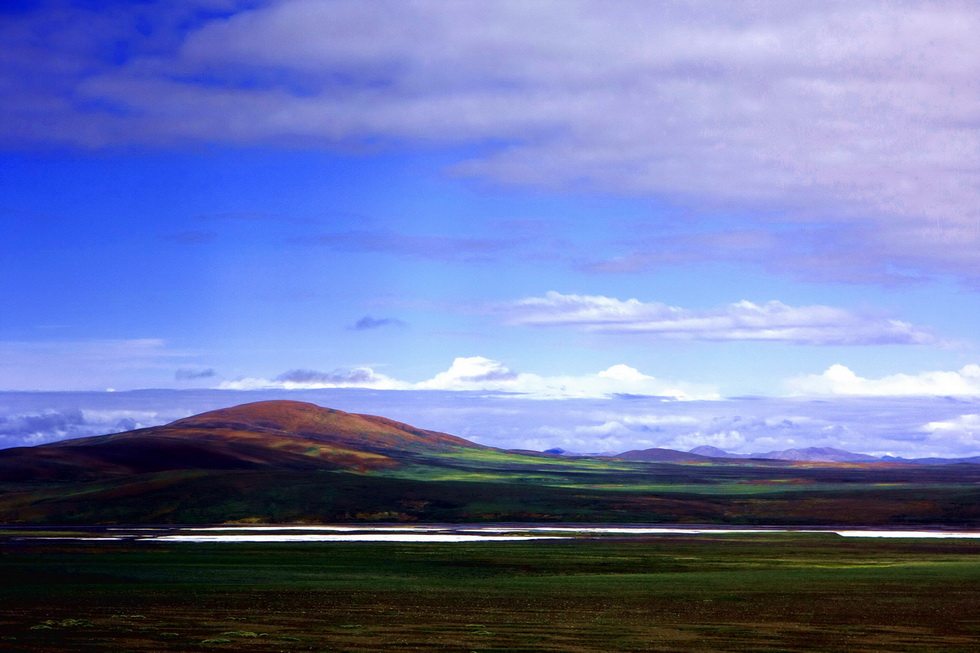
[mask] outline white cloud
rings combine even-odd
[[[954,448],[962,450],[980,450],[980,414],[964,414],[952,419],[927,423],[922,429],[928,433],[928,441],[930,445],[940,447],[944,449]]]
[[[0,413],[0,447],[11,446],[31,446],[59,440],[130,430],[158,424],[165,420],[161,413],[153,410],[128,409],[79,409],[77,404],[84,400],[77,398],[71,404],[31,411],[19,411],[12,406],[16,401],[7,401]],[[92,401],[92,395],[104,395],[109,393],[89,393],[85,400]],[[31,393],[35,398],[43,393]],[[60,393],[70,397],[73,393]],[[82,393],[74,393],[76,397]]]
[[[376,142],[463,145],[506,142],[454,167],[457,172],[522,185],[599,190],[664,197],[675,204],[703,210],[765,207],[768,220],[857,225],[857,229],[825,229],[826,243],[784,256],[782,239],[763,245],[770,266],[853,279],[885,280],[910,274],[953,273],[976,281],[980,262],[980,188],[974,163],[980,155],[980,132],[974,128],[980,98],[974,81],[980,74],[974,35],[980,31],[980,7],[966,2],[902,3],[877,0],[746,3],[575,0],[529,2],[279,0],[249,10],[190,21],[173,7],[131,9],[151,28],[136,36],[126,7],[103,12],[61,8],[58,12],[17,15],[0,26],[8,77],[0,88],[0,138],[9,141],[53,141],[90,146],[191,141],[311,143]],[[121,68],[105,63],[103,53],[123,37],[135,56]],[[743,256],[737,248],[701,246],[708,258]],[[628,253],[629,258],[661,254],[653,246]],[[71,35],[56,28],[71,20]],[[855,234],[869,247],[852,247]]]
[[[713,446],[731,452],[740,451],[746,444],[746,438],[738,430],[722,431],[706,433],[699,430],[674,438],[665,447],[683,451],[687,451],[699,446]]]
[[[689,415],[677,414],[634,414],[610,412],[603,414],[598,414],[594,417],[609,420],[613,420],[617,423],[640,430],[652,430],[666,427],[676,427],[697,425],[699,420]]]
[[[616,365],[592,375],[547,377],[529,373],[515,373],[496,361],[480,357],[456,358],[450,369],[414,386],[419,389],[464,390],[488,390],[521,393],[540,398],[600,397],[619,393],[662,396],[678,399],[718,398],[716,390],[707,386],[685,383],[669,383],[643,374],[634,368],[621,364]]]
[[[786,384],[793,393],[803,395],[843,395],[894,396],[910,395],[933,396],[962,395],[980,395],[980,365],[972,364],[965,366],[958,371],[933,371],[916,374],[895,374],[876,379],[869,379],[861,377],[844,365],[834,364],[820,375],[809,375],[788,380]]]
[[[710,386],[681,382],[664,382],[620,363],[592,375],[546,377],[531,373],[516,373],[500,362],[478,356],[456,358],[448,370],[439,373],[430,379],[414,383],[393,379],[366,367],[323,373],[307,370],[293,370],[274,379],[248,378],[222,382],[218,388],[231,390],[286,389],[290,390],[353,387],[401,390],[485,391],[514,393],[537,398],[571,398],[600,397],[617,394],[651,395],[680,399],[718,398],[717,390]]]
[[[617,334],[645,334],[665,339],[727,341],[747,340],[822,345],[915,344],[941,344],[935,335],[905,322],[852,312],[844,309],[819,305],[794,307],[775,301],[759,304],[743,301],[712,310],[694,310],[671,306],[657,302],[642,302],[636,299],[623,300],[601,296],[567,295],[552,291],[541,297],[526,298],[504,306],[503,311],[512,325],[539,327],[574,327],[590,332]]]
[[[524,379],[507,368],[502,363],[482,357],[459,357],[454,360],[450,368],[446,371],[438,374],[430,380],[419,383],[416,387],[420,389],[468,390],[510,390],[519,384],[527,381],[527,374]]]

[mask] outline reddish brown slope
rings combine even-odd
[[[209,412],[173,422],[161,428],[196,431],[270,433],[304,438],[318,442],[335,444],[346,448],[386,453],[392,451],[448,451],[455,447],[482,447],[464,439],[442,433],[420,429],[382,417],[350,413],[301,402],[281,400],[257,402]]]
[[[397,466],[399,458],[415,453],[447,451],[457,447],[480,447],[469,441],[446,434],[419,429],[380,417],[352,414],[295,401],[265,401],[213,411],[160,426],[115,434],[70,440],[35,447],[0,450],[0,480],[15,481],[51,479],[80,479],[171,470],[232,469],[271,469],[296,470],[343,469],[366,470]]]

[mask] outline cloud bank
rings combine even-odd
[[[665,339],[719,341],[764,341],[819,345],[940,344],[939,338],[928,331],[905,322],[857,313],[838,308],[818,305],[794,307],[775,301],[759,304],[743,301],[712,310],[691,310],[655,302],[642,302],[635,299],[622,300],[601,296],[567,295],[549,291],[544,297],[525,298],[501,308],[511,325],[536,327],[569,327],[591,332],[613,334],[644,334]]]
[[[409,385],[379,373],[368,367],[357,367],[350,369],[338,369],[328,372],[305,369],[297,369],[284,372],[271,380],[257,377],[246,377],[221,383],[218,389],[243,390],[253,390],[277,388],[286,390],[307,389],[338,388],[408,389]]]
[[[980,365],[972,364],[965,366],[958,371],[933,371],[916,374],[895,374],[876,379],[868,379],[859,376],[844,365],[834,364],[820,375],[808,375],[789,380],[785,383],[791,391],[800,395],[856,395],[879,396],[935,396],[980,395]]]
[[[32,407],[19,407],[19,403],[24,400],[23,396],[6,397],[7,403],[0,411],[0,447],[32,446],[49,442],[136,429],[159,424],[170,420],[166,418],[172,408],[165,406],[164,401],[157,401],[152,408],[136,407],[104,408],[99,405],[105,402],[87,400],[84,393],[59,393],[62,397],[51,396],[51,400],[42,406]],[[92,408],[79,408],[88,403]]]
[[[927,439],[932,446],[956,446],[965,450],[980,450],[980,414],[971,413],[960,415],[952,419],[927,423],[923,428],[928,434]]]
[[[0,392],[0,447],[22,446],[160,424],[205,411],[259,400],[292,399],[352,412],[381,415],[420,427],[447,432],[491,446],[540,450],[558,447],[575,452],[616,452],[653,447],[687,449],[706,444],[742,454],[812,446],[829,446],[860,453],[914,457],[937,456],[955,457],[980,454],[980,398],[838,396],[816,400],[803,398],[737,399],[718,401],[667,401],[654,397],[622,397],[545,399],[481,392],[426,390],[382,390],[365,388],[271,389],[261,390],[153,390],[122,392],[67,392],[45,393]]]
[[[295,370],[282,374],[272,380],[260,378],[245,378],[221,383],[218,388],[236,390],[277,389],[291,390],[353,387],[378,389],[409,390],[477,391],[495,393],[511,393],[539,399],[601,397],[619,394],[633,394],[685,400],[718,398],[717,389],[711,386],[682,382],[668,382],[646,375],[627,365],[619,364],[591,375],[546,377],[535,374],[514,372],[500,362],[479,356],[456,358],[448,370],[439,373],[430,379],[414,383],[397,380],[364,367],[325,373],[309,370]]]

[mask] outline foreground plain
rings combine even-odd
[[[348,543],[312,544],[178,544],[57,540],[25,542],[10,530],[0,544],[0,645],[12,651],[488,651],[974,651],[980,638],[980,556],[977,540],[846,539],[830,534],[756,533],[751,535],[586,537],[567,540],[464,544]]]

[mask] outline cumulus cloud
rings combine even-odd
[[[19,440],[21,445],[29,445],[72,437],[77,437],[86,423],[81,410],[75,409],[66,409],[62,410],[48,410],[33,414],[19,414],[0,416],[0,440]]]
[[[573,376],[543,376],[531,373],[515,373],[500,362],[481,357],[463,357],[455,359],[449,370],[438,374],[430,380],[414,384],[416,389],[463,390],[486,390],[519,393],[534,397],[547,398],[599,397],[617,394],[634,394],[667,397],[675,399],[718,398],[716,388],[681,382],[671,383],[648,376],[627,365],[619,364],[591,375]]]
[[[930,422],[924,425],[923,430],[928,433],[928,443],[933,446],[940,446],[945,449],[953,447],[960,450],[980,450],[980,414],[972,413],[958,416],[952,419]]]
[[[687,451],[700,446],[712,446],[730,452],[741,451],[747,443],[746,437],[738,430],[718,431],[708,432],[696,431],[676,437],[669,442],[669,448],[674,448],[678,450]]]
[[[826,418],[797,414],[789,415],[765,411],[740,414],[741,410],[749,410],[750,406],[736,404],[738,411],[733,414],[716,414],[698,421],[696,428],[677,434],[667,442],[666,447],[682,450],[689,450],[699,446],[713,446],[730,452],[747,453],[764,453],[772,450],[810,446],[828,446],[864,450],[871,444],[849,428]],[[796,406],[797,410],[807,411],[807,406]],[[782,410],[788,406],[779,406]]]
[[[940,344],[939,338],[926,330],[901,321],[820,305],[793,307],[774,300],[761,305],[744,300],[717,309],[695,310],[671,306],[657,302],[642,302],[636,299],[623,300],[601,296],[566,295],[551,291],[543,297],[526,298],[501,307],[510,325],[536,327],[572,327],[590,332],[616,334],[644,334],[667,339],[721,341],[742,341],[747,340],[819,345]]]
[[[528,442],[550,442],[544,448],[557,446],[578,453],[620,453],[628,449],[662,447],[669,434],[698,427],[700,420],[692,415],[638,413],[634,415],[628,411],[607,410],[592,412],[585,416],[581,423],[566,427],[543,427],[533,431],[539,437]]]
[[[462,1],[279,0],[261,3],[229,3],[223,12],[201,12],[202,3],[120,4],[99,12],[80,5],[12,14],[0,27],[6,77],[0,88],[0,140],[23,144],[51,143],[87,146],[180,142],[275,143],[482,145],[454,167],[455,173],[523,185],[654,195],[686,210],[763,209],[767,216],[751,257],[765,266],[868,282],[948,272],[976,282],[980,261],[980,192],[974,163],[980,153],[976,84],[980,60],[970,56],[980,24],[980,9],[970,3],[901,3],[872,0],[724,4],[704,0],[679,3],[592,0],[478,3]],[[802,250],[784,256],[785,241],[771,221],[823,225]],[[643,266],[663,256],[696,257],[696,249],[680,244],[674,251],[649,243],[623,255],[622,264]],[[744,257],[726,232],[700,246],[707,259]],[[856,234],[867,247],[849,246]]]
[[[980,395],[980,365],[972,364],[965,366],[958,371],[931,371],[918,374],[894,374],[875,379],[862,378],[844,365],[834,364],[820,375],[808,375],[789,380],[785,383],[793,393],[803,395],[836,395],[905,396],[913,395],[932,396]]]
[[[478,356],[456,358],[448,369],[425,381],[409,382],[395,379],[376,372],[368,366],[326,373],[309,370],[293,370],[280,375],[274,379],[248,378],[222,382],[219,389],[249,390],[282,388],[286,390],[348,387],[399,390],[481,391],[495,393],[510,393],[536,398],[567,398],[602,397],[620,394],[650,396],[677,399],[718,398],[717,389],[711,386],[682,382],[668,382],[646,375],[627,365],[619,364],[591,375],[571,376],[546,376],[512,371],[501,362]]]
[[[448,370],[438,374],[430,380],[420,383],[419,387],[423,389],[503,389],[507,387],[515,387],[520,376],[507,368],[500,362],[477,356],[456,358]]]
[[[72,406],[63,406],[56,400],[50,407],[39,410],[25,412],[14,409],[0,412],[0,447],[31,446],[67,439],[131,430],[161,423],[158,412],[145,410],[83,409],[77,406],[85,401],[79,398],[80,392],[70,399]]]

